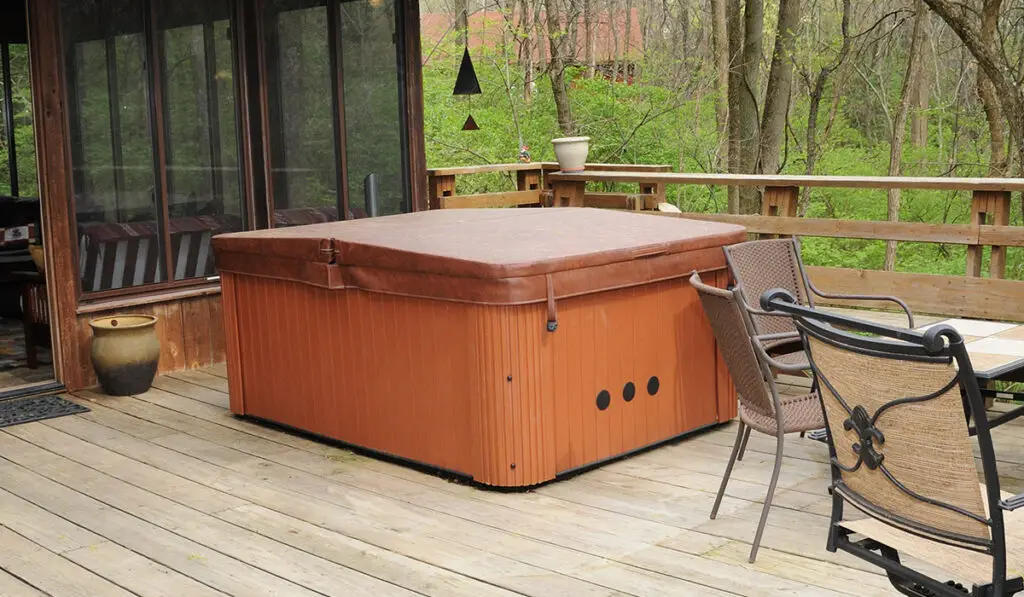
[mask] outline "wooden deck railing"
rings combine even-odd
[[[809,273],[820,288],[831,292],[889,294],[902,297],[916,310],[927,313],[996,319],[1024,320],[1024,281],[1005,280],[1007,247],[1024,247],[1024,227],[1009,225],[1011,192],[1024,192],[1024,179],[732,175],[728,174],[673,173],[668,166],[588,165],[585,173],[560,173],[553,162],[438,169],[430,171],[431,208],[531,205],[586,206],[640,210],[656,210],[668,185],[751,186],[763,189],[761,215],[743,215],[698,213],[660,214],[697,219],[736,223],[745,226],[750,233],[765,236],[785,235],[949,244],[966,246],[966,276],[953,276],[828,267],[809,267]],[[881,190],[896,188],[971,192],[970,224],[953,224],[823,219],[797,217],[797,203],[802,187],[851,188]],[[517,172],[518,190],[510,193],[486,193],[463,196],[455,195],[455,176],[490,172],[513,172]],[[639,185],[637,193],[588,193],[586,183],[630,183]],[[984,247],[992,247],[987,278],[982,271]]]
[[[428,169],[428,187],[429,205],[432,209],[538,206],[550,204],[550,186],[546,181],[546,176],[559,170],[556,162],[533,162],[529,163],[495,164],[474,166]],[[516,174],[516,190],[460,195],[456,193],[456,178],[488,173]],[[672,166],[661,165],[586,164],[587,172],[602,172],[669,173]],[[635,200],[636,194],[614,193],[593,193],[587,193],[589,206],[617,208],[628,203],[643,208],[644,204]],[[648,184],[640,181],[640,192],[651,202],[657,197],[664,201],[664,185],[657,183]]]

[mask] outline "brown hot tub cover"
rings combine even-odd
[[[492,486],[529,486],[735,417],[736,397],[698,298],[685,279],[696,269],[708,283],[723,287],[729,282],[721,246],[746,239],[744,229],[733,225],[596,209],[533,209],[447,210],[221,235],[213,240],[221,276],[232,412],[268,420],[375,451],[462,474]]]
[[[328,288],[353,288],[399,295],[495,305],[525,304],[546,301],[551,291],[556,299],[681,277],[695,270],[718,268],[724,262],[719,247],[746,239],[745,228],[735,225],[584,208],[440,210],[362,220],[356,220],[220,235],[214,239],[219,270],[304,282]]]

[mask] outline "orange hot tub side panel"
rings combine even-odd
[[[232,412],[270,420],[355,445],[471,476],[478,482],[498,486],[528,486],[551,480],[558,474],[641,448],[698,428],[731,419],[737,414],[734,390],[717,350],[698,298],[684,278],[558,300],[558,330],[546,331],[547,305],[491,306],[387,295],[355,289],[327,289],[302,283],[227,273],[222,277]],[[702,274],[724,288],[727,278],[724,269]],[[598,396],[604,389],[609,397],[607,408],[598,409]],[[647,392],[651,377],[658,378],[656,394]]]

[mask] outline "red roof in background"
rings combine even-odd
[[[613,16],[606,12],[599,13],[594,33],[596,37],[596,63],[611,62],[615,55],[616,41],[612,34],[613,30],[617,33],[618,55],[636,58],[643,52],[641,26],[637,9],[632,8],[628,53],[623,47],[626,41],[625,29],[626,21],[626,11],[617,11]],[[503,40],[503,34],[509,43],[513,42],[513,26],[505,23],[505,16],[496,11],[481,11],[469,16],[469,45],[471,49],[483,46],[495,47]],[[447,33],[447,39],[454,40],[453,17],[452,13],[422,13],[421,18],[421,35],[425,43],[424,54],[429,53],[430,49]],[[576,58],[577,62],[583,62],[585,57],[585,42],[583,20],[581,15],[578,20],[578,36]],[[534,56],[539,59],[543,50],[545,62],[549,57],[545,26],[543,48],[534,48]],[[518,26],[520,15],[516,13],[514,25]],[[542,11],[539,17],[542,23],[546,17]]]

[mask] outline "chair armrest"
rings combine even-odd
[[[894,303],[900,307],[905,313],[908,319],[908,329],[914,329],[914,321],[912,313],[908,305],[902,300],[894,296],[876,295],[866,295],[831,293],[827,293],[819,290],[807,279],[809,289],[816,295],[822,298],[868,301],[884,301]]]
[[[782,312],[770,312],[745,304],[745,307],[750,314],[755,315],[771,317],[780,317],[789,318],[793,317],[790,314]]]
[[[788,373],[797,373],[805,371],[806,368],[795,365],[782,363],[770,357],[761,342],[755,341],[752,343],[761,358],[770,366],[780,371]],[[754,337],[754,340],[766,337],[764,336]]]
[[[1004,510],[1009,511],[1013,511],[1024,506],[1024,492],[999,501],[999,507]]]
[[[799,339],[799,332],[780,332],[782,333],[777,333],[754,336],[754,339],[763,342],[769,342],[774,340],[793,339]]]

